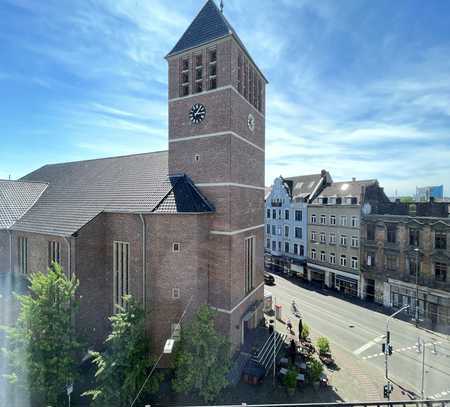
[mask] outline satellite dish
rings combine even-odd
[[[368,215],[372,212],[372,208],[370,204],[371,203],[365,203],[362,208],[362,211],[363,215],[367,216]]]

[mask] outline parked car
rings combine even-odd
[[[275,280],[273,276],[269,274],[265,273],[264,276],[264,281],[266,285],[275,285]]]

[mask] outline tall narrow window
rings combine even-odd
[[[253,236],[245,239],[244,249],[245,247],[245,290],[246,294],[250,292],[254,287],[254,281],[255,259],[255,237]]]
[[[367,240],[372,241],[376,240],[375,239],[375,224],[370,223],[368,224],[367,225]]]
[[[415,246],[417,247],[419,246],[420,238],[420,231],[421,230],[412,228],[408,231],[410,232],[409,237],[409,243],[411,246]]]
[[[439,232],[435,232],[435,248],[438,249],[447,249],[447,237],[446,233]]]
[[[190,67],[189,58],[183,58],[181,61],[181,75],[180,84],[181,82],[180,91],[180,96],[188,96],[189,94],[190,78]]]
[[[242,94],[242,90],[243,74],[243,66],[242,55],[239,55],[238,58],[238,81],[237,85],[238,89],[238,92]]]
[[[18,258],[19,272],[22,274],[27,274],[27,251],[28,247],[27,242],[27,238],[22,237],[18,237]]]
[[[125,305],[124,302],[123,297],[129,294],[129,243],[125,242],[121,242],[115,241],[113,244],[113,267],[114,289],[114,305],[119,305],[123,307]],[[113,312],[117,312],[116,308]]]
[[[50,267],[53,262],[59,263],[59,265],[61,261],[60,250],[60,242],[56,241],[49,241],[48,244],[48,266]]]
[[[388,224],[387,227],[387,241],[390,243],[396,243],[396,236],[397,226],[394,224]]]
[[[435,263],[435,279],[438,281],[444,282],[447,281],[447,264],[443,263]]]
[[[248,65],[246,61],[244,59],[243,68],[243,95],[247,100],[248,98],[248,74],[247,69],[248,71]]]

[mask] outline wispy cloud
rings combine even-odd
[[[450,41],[450,31],[446,20],[450,7],[443,2],[425,10],[416,2],[404,2],[395,6],[387,2],[372,3],[368,0],[341,3],[333,0],[310,0],[250,1],[229,0],[225,6],[225,14],[270,82],[267,95],[267,153],[266,184],[276,176],[315,173],[325,167],[336,179],[363,178],[378,178],[388,192],[411,193],[417,184],[444,184],[450,190]],[[54,161],[55,154],[60,160],[159,150],[167,147],[167,67],[164,57],[178,39],[204,2],[191,0],[176,3],[160,0],[94,0],[83,2],[5,0],[0,6],[3,22],[0,32],[2,66],[0,80],[8,103],[0,108],[0,114],[7,119],[3,131],[10,136],[2,145],[0,171],[18,176],[38,165]],[[17,165],[17,157],[23,156],[23,144],[37,151],[25,165]],[[414,18],[421,12],[423,19]]]

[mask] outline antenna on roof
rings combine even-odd
[[[221,0],[220,3],[220,10],[223,14],[224,5],[223,0]]]

